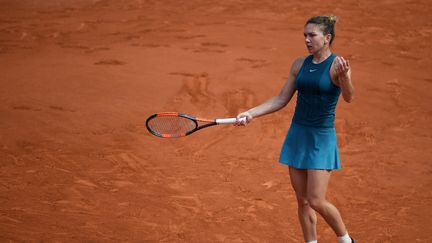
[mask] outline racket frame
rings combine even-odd
[[[155,114],[154,114],[147,118],[146,122],[146,126],[148,130],[149,131],[154,135],[158,137],[165,138],[177,138],[186,136],[191,134],[201,129],[219,124],[235,123],[236,119],[237,118],[215,119],[208,119],[200,117],[196,117],[181,113],[175,112],[163,112]],[[195,123],[195,128],[185,133],[177,134],[176,135],[170,134],[164,134],[156,133],[158,132],[152,130],[149,125],[149,121],[155,118],[156,117],[163,117],[165,116],[169,116],[182,117],[191,120]],[[204,124],[200,126],[199,127],[198,122],[207,122],[207,124]]]

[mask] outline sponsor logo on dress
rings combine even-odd
[[[313,72],[317,71],[317,69],[310,69],[309,72]]]

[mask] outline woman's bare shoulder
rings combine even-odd
[[[291,73],[295,75],[295,77],[303,64],[305,59],[308,57],[304,56],[301,56],[303,57],[299,57],[294,60],[292,65],[291,68]]]

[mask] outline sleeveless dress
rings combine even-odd
[[[339,87],[332,83],[329,70],[336,55],[332,53],[327,59],[317,65],[312,62],[313,56],[311,55],[306,58],[295,80],[295,87],[298,92],[295,111],[290,128],[287,134],[281,150],[279,162],[298,169],[315,169],[336,170],[341,168],[336,136],[336,131],[334,126],[335,110],[341,91]]]

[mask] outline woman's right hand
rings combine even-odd
[[[240,126],[244,126],[251,122],[253,118],[253,116],[247,111],[245,112],[243,112],[237,115],[237,123],[236,121],[235,125]]]

